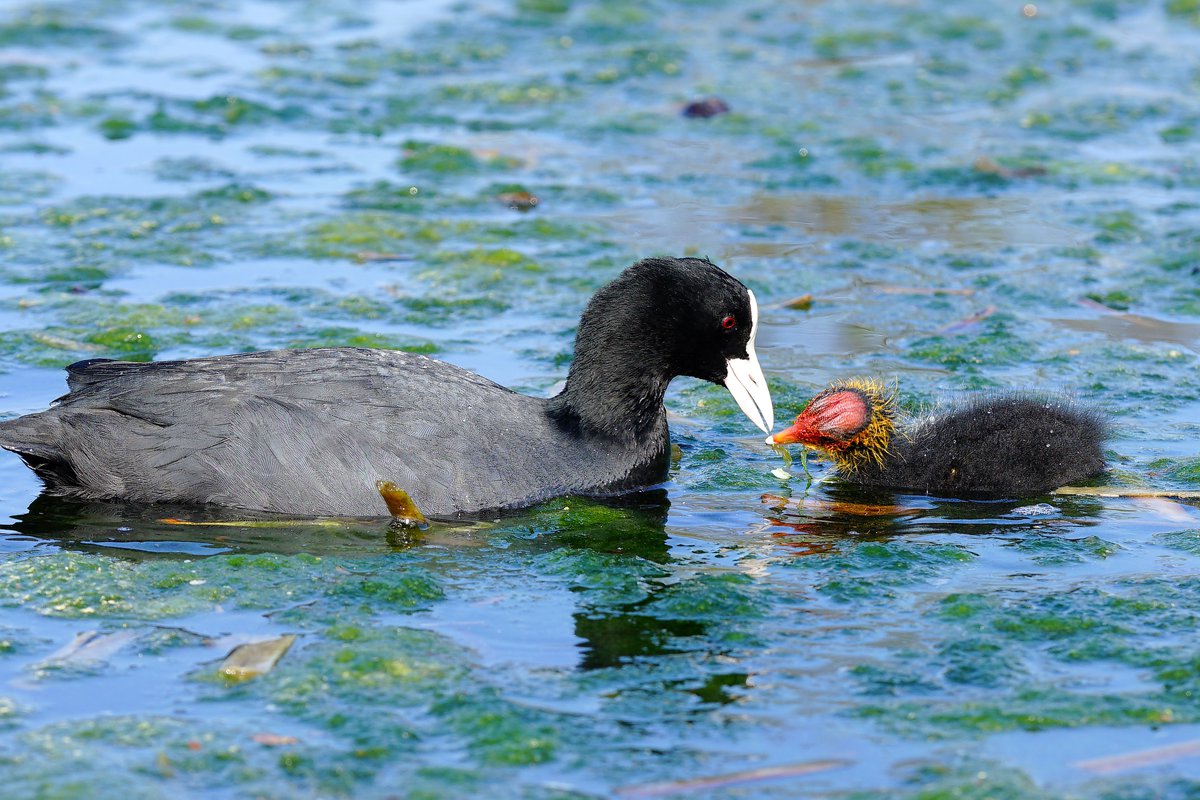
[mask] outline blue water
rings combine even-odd
[[[240,2],[181,6],[102,0],[64,5],[0,3],[0,414],[39,410],[65,390],[62,367],[81,357],[177,358],[279,346],[360,343],[420,348],[521,390],[546,395],[565,376],[576,319],[590,294],[634,259],[657,253],[708,255],[747,282],[763,304],[758,348],[783,422],[829,380],[863,373],[895,380],[912,408],[983,389],[1065,390],[1113,418],[1109,484],[1196,491],[1200,446],[1200,15],[1186,3],[1049,3],[1031,11],[982,2],[788,5],[705,2]],[[1088,761],[1200,739],[1195,620],[1200,610],[1200,511],[1192,500],[1042,497],[983,502],[876,493],[771,476],[781,462],[720,388],[680,379],[667,400],[680,457],[662,494],[614,508],[572,497],[486,524],[399,538],[378,521],[280,528],[171,526],[164,518],[237,520],[231,511],[61,503],[48,498],[14,455],[0,464],[0,722],[0,793],[16,797],[594,797],[650,790],[702,797],[1189,797],[1200,783],[1195,756],[1158,754],[1104,773]],[[216,669],[234,645],[289,634],[300,636],[272,672],[241,685],[224,684]],[[84,632],[121,635],[102,657],[54,656]],[[707,121],[682,118],[683,104],[715,93],[733,110]],[[751,769],[806,763],[814,771],[756,782]],[[450,169],[420,160],[423,144],[455,148]],[[496,196],[523,188],[541,200],[524,214]],[[1040,501],[1053,508],[1034,517],[1012,512]]]

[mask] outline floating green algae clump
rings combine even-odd
[[[1013,325],[1011,319],[993,317],[983,321],[983,333],[965,333],[954,335],[941,335],[919,339],[913,342],[907,352],[910,357],[935,363],[951,369],[978,371],[987,366],[1020,364],[1028,361],[1034,353],[1034,348]]]
[[[1191,691],[1196,679],[1187,656],[1166,645],[1149,644],[1161,637],[1186,630],[1188,617],[1200,597],[1193,579],[1165,592],[1165,582],[1156,579],[1130,583],[1121,594],[1080,590],[1064,596],[1027,596],[1004,602],[982,595],[950,595],[941,602],[940,615],[970,638],[939,648],[939,661],[959,652],[964,643],[987,657],[976,664],[950,662],[943,679],[999,689],[1012,684],[1014,689],[989,699],[956,697],[946,682],[937,690],[942,699],[936,701],[904,699],[861,707],[856,713],[908,734],[938,736],[1100,725],[1137,725],[1200,720],[1200,707]],[[1115,675],[1125,668],[1134,668],[1150,680],[1127,691],[1069,690],[1032,679],[1033,665],[1022,652],[1028,644],[1066,668],[1094,662],[1111,665],[1107,672]],[[928,695],[934,687],[925,686],[921,693]],[[909,688],[895,696],[913,693]]]
[[[511,168],[519,164],[514,158],[496,155],[477,156],[468,149],[450,145],[408,140],[402,146],[404,152],[398,163],[401,170],[409,172],[441,174],[474,172],[487,169]]]
[[[420,608],[442,595],[440,585],[433,577],[417,569],[397,573],[349,571],[332,562],[305,555],[214,556],[190,563],[159,561],[132,563],[106,557],[67,552],[0,563],[0,603],[22,606],[52,617],[154,620],[189,614],[226,604],[247,608],[270,608],[289,603],[299,590],[309,599],[319,599],[333,607],[368,607],[375,602],[392,609]],[[327,577],[316,586],[311,581],[318,573]]]
[[[896,597],[898,588],[929,580],[937,575],[954,571],[962,564],[975,559],[966,547],[927,544],[911,544],[899,541],[880,542],[851,540],[839,543],[826,555],[796,561],[788,567],[799,570],[815,571],[814,588],[832,600],[840,602],[851,602],[883,597]]]
[[[1200,488],[1200,458],[1186,458],[1182,459],[1157,459],[1151,462],[1149,466],[1157,476],[1169,481],[1174,485],[1184,488]]]

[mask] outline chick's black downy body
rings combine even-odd
[[[1064,400],[1022,395],[1002,395],[973,401],[914,420],[893,437],[890,454],[880,462],[865,464],[850,477],[853,482],[873,486],[916,489],[931,495],[980,494],[1022,496],[1033,495],[1089,479],[1105,469],[1103,442],[1108,432],[1101,415]]]

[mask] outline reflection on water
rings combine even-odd
[[[579,666],[583,669],[611,668],[626,665],[636,658],[683,652],[674,640],[678,637],[702,637],[706,631],[706,625],[692,620],[665,620],[632,612],[600,614],[582,610],[574,615],[576,635],[582,639],[584,652]]]
[[[656,207],[606,213],[601,218],[627,235],[650,243],[650,248],[669,242],[688,241],[705,252],[715,252],[728,259],[746,256],[778,258],[792,256],[812,239],[852,236],[865,241],[883,241],[904,246],[924,246],[937,241],[956,247],[979,248],[1009,245],[1024,246],[1068,245],[1078,240],[1078,231],[1050,223],[1033,202],[1023,197],[938,197],[892,200],[877,197],[811,193],[777,194],[759,193],[740,204],[698,203],[690,197],[662,197]],[[769,242],[750,240],[731,242],[723,232],[731,226],[770,227],[772,234]]]
[[[870,240],[884,240],[904,244],[923,244],[933,240],[966,247],[1065,244],[1077,239],[1077,233],[1065,227],[1049,224],[1028,199],[1019,197],[918,198],[888,201],[872,197],[802,193],[790,195],[754,195],[745,205],[725,210],[728,220],[757,225],[773,224],[808,235],[835,236],[854,236]]]
[[[386,552],[387,520],[333,521],[313,525],[303,521],[279,528],[280,518],[232,509],[75,500],[42,493],[31,503],[27,512],[13,516],[13,522],[0,527],[19,536],[30,537],[76,551],[102,553],[133,559],[167,557],[184,558],[233,552],[313,553]],[[220,523],[215,526],[176,524],[174,521]],[[241,520],[250,523],[244,527],[228,526]],[[255,522],[268,524],[272,527],[252,527]]]
[[[818,551],[830,549],[845,536],[886,541],[892,537],[942,533],[993,533],[1009,528],[1028,528],[1034,525],[1046,532],[1063,532],[1098,524],[1105,507],[1097,498],[1053,497],[1054,504],[1030,511],[1037,498],[1001,499],[943,498],[894,492],[873,487],[861,487],[835,480],[807,491],[796,491],[792,495],[766,494],[761,497],[768,518],[785,546]]]
[[[666,526],[670,504],[665,490],[651,491],[598,500],[567,498],[527,512],[511,512],[488,522],[434,523],[428,531],[399,537],[384,520],[291,520],[233,509],[80,501],[43,494],[2,530],[76,552],[113,556],[130,561],[182,560],[236,553],[304,554],[358,559],[414,548],[428,552],[481,548],[477,569],[485,570],[488,559],[506,561],[514,548],[522,552],[552,554],[563,548],[661,564],[671,563]],[[709,627],[704,621],[656,616],[651,607],[675,582],[651,579],[643,582],[645,593],[629,603],[591,602],[586,594],[577,594],[572,618],[580,652],[578,667],[584,670],[622,667],[644,659],[681,653],[704,641]],[[700,686],[684,680],[682,690],[695,693],[706,702],[728,702],[727,687],[744,684],[745,674],[713,676]]]
[[[1134,341],[1146,344],[1165,343],[1178,345],[1195,352],[1200,352],[1200,324],[1170,321],[1132,313],[1106,313],[1089,319],[1056,318],[1049,320],[1062,327],[1077,331],[1099,333],[1111,340],[1124,341]]]
[[[400,530],[385,518],[292,519],[264,513],[223,507],[77,500],[42,492],[24,513],[13,515],[12,522],[0,527],[18,537],[34,539],[85,552],[103,552],[128,558],[189,557],[231,552],[330,555],[363,555],[421,546],[478,546],[480,534],[543,534],[552,539],[552,547],[580,547],[602,552],[629,554],[661,563],[669,559],[664,529],[670,504],[666,490],[658,489],[607,498],[562,498],[538,509],[492,512],[482,520],[434,521],[427,531]]]

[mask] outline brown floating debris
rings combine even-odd
[[[390,481],[378,480],[376,486],[387,507],[389,512],[395,521],[406,527],[415,527],[423,530],[429,527],[428,521],[418,508],[407,492]]]
[[[1008,179],[1044,176],[1047,172],[1046,167],[1034,166],[1013,169],[1007,168],[986,156],[980,156],[974,163],[974,168],[978,173],[993,175]]]
[[[1200,499],[1200,491],[1194,490],[1166,490],[1114,487],[1073,487],[1069,486],[1056,489],[1051,494],[1061,495],[1090,496],[1112,498],[1162,498],[1185,499]]]
[[[1200,739],[1193,739],[1170,745],[1074,762],[1073,767],[1097,774],[1109,774],[1128,771],[1143,767],[1167,763],[1183,758],[1200,754]]]
[[[289,634],[274,639],[238,645],[226,656],[219,670],[221,676],[233,681],[243,681],[270,672],[295,641],[296,636]]]
[[[291,745],[299,742],[299,738],[288,735],[282,735],[263,732],[254,734],[251,737],[252,741],[270,747]]]
[[[514,191],[512,192],[507,192],[497,195],[497,199],[511,209],[519,211],[527,211],[532,209],[539,204],[539,198],[527,191]]]
[[[853,762],[839,759],[827,759],[774,766],[694,779],[638,784],[617,788],[614,793],[623,797],[661,797],[689,792],[703,791],[761,781],[798,777],[848,767]]]
[[[690,118],[710,118],[730,111],[729,107],[721,98],[711,96],[689,103],[682,111],[683,116]]]
[[[785,301],[782,305],[783,307],[795,310],[801,310],[806,311],[812,308],[814,300],[812,293],[807,293]]]

